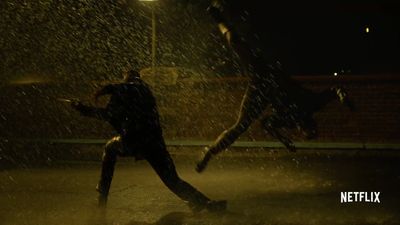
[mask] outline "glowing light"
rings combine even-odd
[[[9,83],[15,85],[21,85],[38,84],[42,84],[51,82],[51,80],[45,77],[35,74],[29,74],[18,78],[10,80]]]
[[[370,32],[370,28],[368,27],[366,27],[365,30],[366,33],[369,33]]]
[[[336,72],[332,75],[337,76],[339,74]]]

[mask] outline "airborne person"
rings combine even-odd
[[[238,56],[245,69],[245,74],[249,79],[247,89],[242,101],[238,118],[235,124],[230,128],[222,132],[215,142],[211,145],[205,148],[204,154],[201,160],[197,163],[196,170],[201,173],[206,167],[210,159],[215,155],[229,147],[238,137],[248,129],[252,122],[260,118],[264,111],[271,106],[272,114],[265,117],[262,122],[265,128],[272,136],[276,138],[290,151],[295,151],[295,147],[292,141],[287,137],[279,132],[278,128],[295,128],[305,133],[308,138],[316,136],[316,124],[313,118],[313,113],[319,110],[332,100],[337,99],[342,103],[352,107],[351,103],[348,99],[346,93],[342,88],[336,87],[317,93],[302,87],[282,71],[276,63],[272,63],[268,64],[261,56],[255,55],[246,41],[236,32],[234,28],[228,24],[222,13],[221,4],[216,0],[207,10],[216,22],[220,31],[230,46]]]

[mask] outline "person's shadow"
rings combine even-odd
[[[226,211],[227,212],[215,213],[210,213],[206,212],[196,213],[195,214],[187,212],[171,212],[163,216],[155,222],[148,222],[134,219],[123,225],[168,225],[205,224],[212,224],[235,225],[260,225],[262,221],[254,220],[254,218],[249,217],[245,214]],[[106,218],[106,212],[101,217],[97,217],[97,220],[89,224],[91,225],[109,225],[116,224]]]
[[[143,222],[133,220],[125,225],[182,225],[191,224],[204,225],[208,224],[208,225],[212,224],[227,225],[256,225],[265,224],[261,222],[263,221],[258,221],[243,214],[239,213],[232,212],[226,211],[227,212],[213,213],[204,212],[196,214],[183,212],[171,212],[163,216],[157,221],[153,223]]]
[[[160,217],[157,221],[153,222],[149,222],[142,218],[137,218],[133,217],[130,221],[126,223],[121,223],[124,225],[179,225],[194,224],[201,225],[220,224],[227,225],[259,225],[259,223],[255,223],[252,219],[242,213],[233,212],[228,210],[221,212],[215,212],[211,213],[206,211],[196,213],[177,211],[170,212]],[[92,225],[112,225],[116,223],[109,217],[106,208],[97,208],[89,213],[89,218],[85,224]]]
[[[163,216],[157,221],[153,223],[142,222],[133,220],[126,224],[127,225],[181,225],[184,223],[184,219],[187,217],[191,216],[191,214],[190,213],[180,212],[171,212]]]
[[[140,221],[136,219],[134,219],[123,225],[183,225],[184,223],[185,218],[192,217],[193,217],[193,214],[188,213],[184,212],[171,212],[163,216],[155,222],[151,223],[150,222]],[[115,223],[108,218],[107,219],[107,214],[106,210],[101,209],[96,211],[98,215],[94,216],[90,217],[90,218],[87,224],[92,225],[111,225]]]

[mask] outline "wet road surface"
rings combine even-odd
[[[360,154],[356,152],[348,154],[321,152],[300,152],[295,154],[284,152],[254,150],[225,152],[210,162],[209,166],[201,175],[194,172],[194,164],[199,155],[199,149],[176,149],[171,151],[180,176],[213,199],[228,199],[228,210],[224,213],[216,214],[205,212],[193,214],[186,205],[164,186],[146,162],[129,159],[122,159],[118,162],[107,209],[103,210],[97,208],[96,203],[97,194],[94,189],[99,175],[100,161],[83,161],[53,162],[50,166],[27,168],[4,169],[0,171],[0,224],[9,225],[39,224],[44,225],[74,225],[78,224],[93,225],[131,225],[152,224],[165,225],[220,224],[224,225],[305,224],[400,224],[400,169],[399,156],[395,154]],[[380,191],[380,203],[340,203],[340,195],[341,191]]]

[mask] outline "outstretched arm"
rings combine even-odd
[[[71,106],[75,109],[80,112],[80,114],[84,116],[91,117],[98,119],[104,120],[108,120],[109,116],[109,114],[107,110],[103,108],[99,108],[85,105],[80,102],[72,102]]]
[[[110,84],[108,85],[107,85],[101,88],[95,92],[94,97],[94,98],[97,103],[98,98],[104,95],[112,94],[114,91],[114,85]]]

